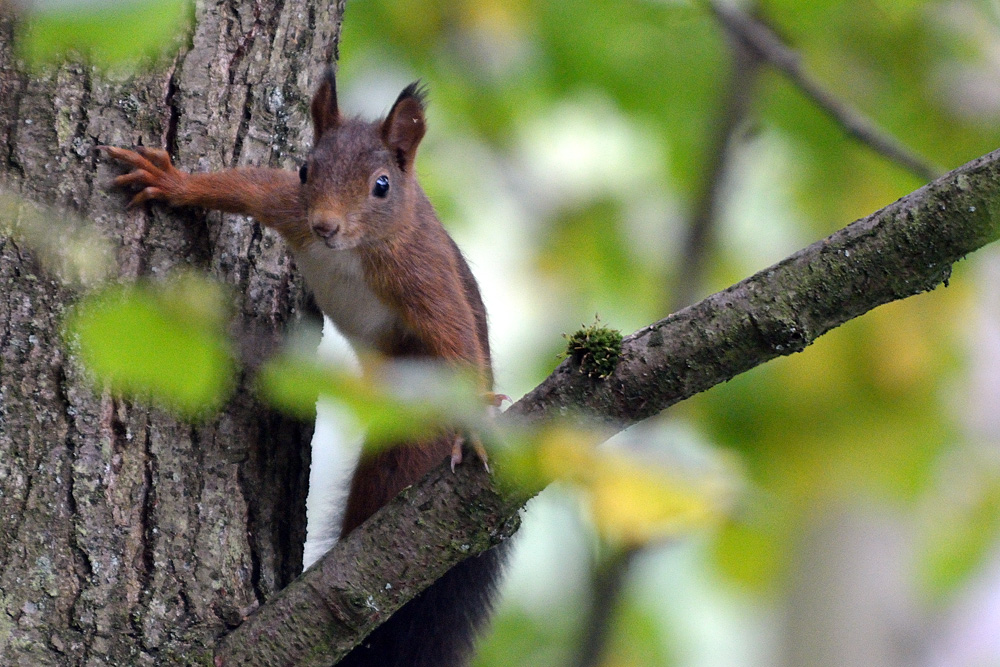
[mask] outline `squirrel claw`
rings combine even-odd
[[[150,200],[159,200],[170,201],[172,197],[183,191],[185,174],[172,166],[169,154],[165,150],[139,146],[133,150],[102,145],[95,147],[113,159],[130,167],[132,171],[118,176],[111,181],[114,187],[133,187],[140,189],[133,197],[128,205],[128,209],[133,209]]]
[[[485,395],[486,401],[488,405],[498,408],[502,406],[503,402],[513,403],[512,399],[508,396],[509,395],[491,392],[487,392]]]
[[[477,436],[472,436],[468,441],[464,436],[458,435],[453,442],[450,460],[451,472],[455,472],[456,466],[461,464],[464,458],[463,451],[463,445],[469,444],[476,456],[482,463],[484,468],[487,473],[492,473],[488,463],[488,456],[486,450],[481,441]]]
[[[119,148],[118,147],[101,145],[97,147],[113,159],[123,163],[137,171],[142,171],[151,175],[161,170],[149,160],[140,153],[132,150]]]
[[[157,167],[163,171],[167,171],[173,166],[168,152],[163,149],[157,149],[144,146],[138,146],[134,151],[151,162]]]
[[[491,392],[487,392],[485,395],[488,413],[490,417],[495,419],[502,412],[501,407],[504,401],[511,403],[513,403],[512,399],[505,394]]]
[[[153,177],[150,173],[143,169],[137,169],[134,171],[115,177],[111,183],[116,187],[123,187],[131,185],[143,185],[152,181]]]
[[[131,209],[139,207],[145,202],[152,199],[158,199],[162,197],[163,191],[155,187],[150,186],[145,188],[135,195],[127,206],[127,208]]]

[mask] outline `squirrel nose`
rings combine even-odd
[[[324,239],[329,239],[338,233],[340,227],[340,223],[336,221],[327,219],[323,219],[312,222],[312,230],[320,237]]]

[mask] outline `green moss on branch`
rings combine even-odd
[[[621,347],[623,339],[621,332],[601,325],[599,318],[595,318],[595,322],[589,326],[583,325],[581,329],[566,337],[568,341],[566,354],[577,366],[580,372],[592,378],[605,379],[614,372],[621,354]]]

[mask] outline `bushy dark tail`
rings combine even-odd
[[[483,629],[490,612],[502,566],[510,543],[505,542],[477,556],[467,559],[453,568],[431,586],[400,609],[338,663],[338,667],[461,667],[468,664],[478,632]]]

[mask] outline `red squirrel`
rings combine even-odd
[[[372,122],[342,116],[338,108],[334,70],[328,68],[311,104],[315,144],[299,173],[267,168],[240,168],[211,173],[187,173],[174,168],[167,151],[142,147],[131,150],[101,147],[113,158],[133,168],[113,181],[115,185],[140,188],[129,206],[156,199],[172,206],[196,206],[252,216],[282,234],[321,310],[358,351],[393,358],[433,358],[471,368],[478,372],[483,392],[491,396],[493,380],[485,310],[476,281],[457,246],[444,229],[416,178],[413,159],[425,131],[425,94],[415,82],[403,90],[384,119]],[[489,613],[503,554],[497,548],[461,563],[391,617],[338,664],[350,666],[447,667],[468,664],[476,634]],[[453,434],[399,445],[363,455],[352,478],[340,533],[348,534],[403,489],[451,456],[452,465],[461,461],[462,438]]]

